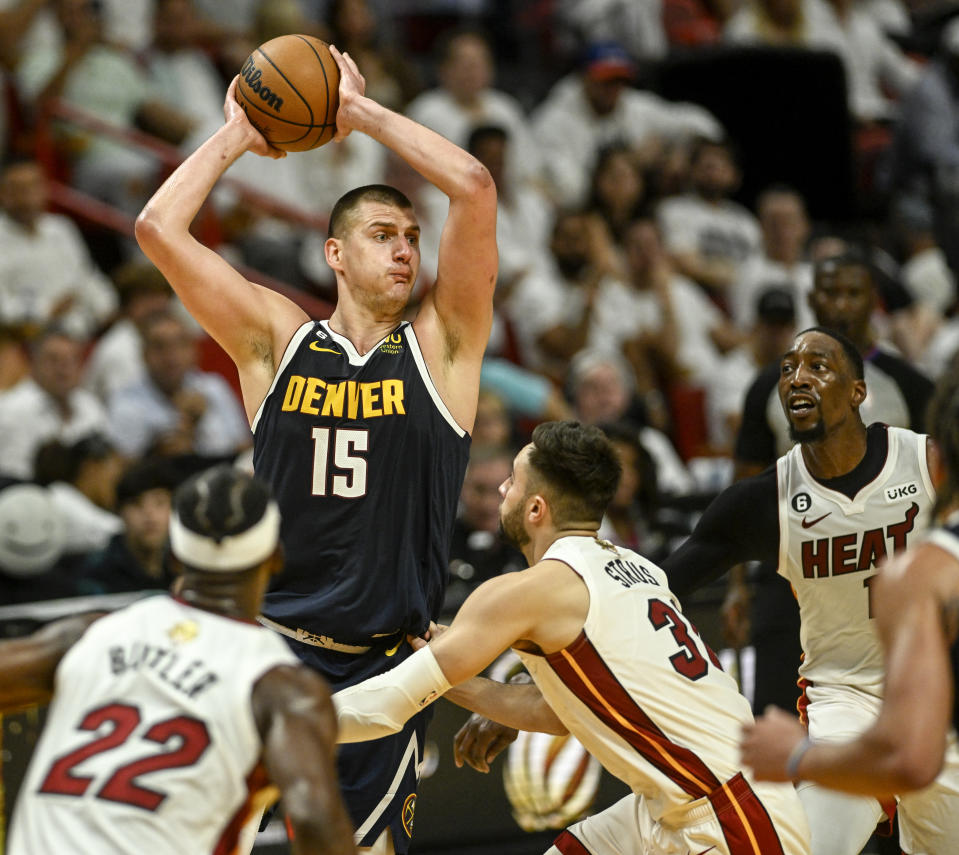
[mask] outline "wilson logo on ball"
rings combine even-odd
[[[240,74],[251,92],[256,93],[262,101],[278,113],[283,105],[283,99],[271,91],[269,87],[261,83],[262,72],[256,66],[252,56],[249,56],[241,69]]]

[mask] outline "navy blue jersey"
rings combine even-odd
[[[438,613],[446,586],[450,537],[469,452],[470,436],[454,421],[435,389],[411,325],[404,323],[361,357],[348,339],[332,331],[326,321],[308,322],[297,331],[285,352],[272,386],[254,420],[254,472],[271,485],[281,510],[285,569],[266,597],[262,614],[279,623],[333,637],[337,641],[361,643],[376,635],[401,631],[420,634]]]

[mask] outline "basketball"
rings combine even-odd
[[[243,64],[236,89],[236,99],[251,122],[274,147],[290,152],[310,150],[329,142],[336,133],[336,115],[338,103],[339,70],[326,42],[306,35],[292,34],[278,37],[266,42],[253,51]]]

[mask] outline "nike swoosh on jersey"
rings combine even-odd
[[[827,513],[811,521],[806,521],[805,515],[801,521],[801,525],[803,529],[809,528],[815,525],[819,522],[824,519],[832,513],[827,511]]]
[[[707,849],[703,850],[699,853],[696,854],[699,855],[707,855],[707,853],[712,852],[714,851],[716,847],[712,846]]]
[[[311,350],[322,352],[328,352],[336,354],[340,354],[338,350],[319,346],[319,343],[315,341],[311,341],[309,346]]]

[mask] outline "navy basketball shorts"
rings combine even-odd
[[[396,854],[406,855],[411,845],[419,772],[424,750],[426,729],[434,711],[428,707],[408,721],[400,732],[381,739],[338,745],[337,760],[340,787],[356,831],[356,844],[361,847],[372,845],[387,826],[391,828]],[[368,653],[355,655],[331,651],[287,639],[294,653],[307,665],[322,674],[330,683],[333,691],[352,685],[377,674],[390,670],[412,654],[412,648],[405,642],[389,657],[386,645],[373,647]]]

